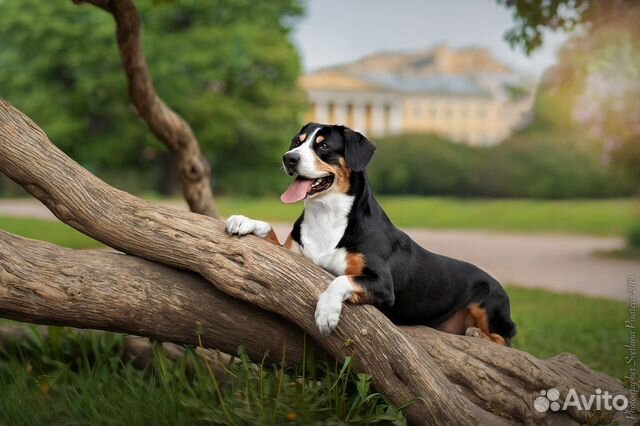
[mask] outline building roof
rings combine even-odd
[[[445,46],[438,46],[430,50],[415,52],[386,52],[373,54],[352,63],[326,68],[303,76],[300,81],[302,87],[307,90],[322,91],[344,91],[436,94],[460,96],[492,96],[496,85],[487,83],[491,81],[507,79],[515,74],[510,69],[493,58],[488,50],[477,48],[453,50]]]
[[[395,91],[413,93],[446,94],[464,96],[491,96],[490,92],[476,80],[470,76],[458,75],[436,75],[427,77],[395,75],[364,75],[362,78],[384,88]]]

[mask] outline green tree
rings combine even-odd
[[[289,36],[293,22],[303,12],[297,0],[255,2],[247,0],[183,0],[165,3],[142,0],[136,2],[143,20],[143,42],[152,75],[158,91],[165,101],[190,122],[213,169],[213,180],[217,190],[264,192],[277,186],[280,150],[298,125],[299,114],[303,111],[304,97],[296,84],[300,71],[300,61]],[[136,118],[130,105],[114,37],[114,24],[110,16],[90,7],[78,7],[70,1],[4,0],[0,3],[0,95],[34,118],[60,148],[95,173],[117,184],[128,185],[133,190],[171,186],[166,176],[170,166],[165,150],[149,133],[144,123]]]
[[[614,168],[619,168],[636,182],[636,188],[640,188],[640,70],[640,3],[636,0],[554,0],[542,2],[532,2],[525,0],[497,0],[512,10],[516,26],[506,34],[506,39],[514,46],[521,46],[528,54],[543,44],[544,30],[570,31],[580,26],[581,31],[572,36],[560,52],[558,64],[547,72],[542,86],[539,90],[535,106],[537,121],[547,127],[574,127],[580,129],[587,139],[600,140],[604,160]],[[640,247],[640,216],[638,223],[630,232],[628,240],[632,246]]]

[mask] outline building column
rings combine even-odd
[[[402,132],[403,128],[403,105],[401,101],[395,101],[390,104],[390,114],[388,134],[398,134]]]
[[[335,116],[334,123],[330,123],[330,124],[334,124],[347,125],[347,104],[344,102],[340,102],[335,104]]]
[[[386,123],[384,111],[384,105],[380,103],[372,103],[372,122],[373,127],[372,129],[368,129],[371,134],[377,136],[384,136],[387,131],[386,127]]]
[[[327,123],[329,116],[329,107],[327,102],[318,100],[315,104],[315,114],[314,121],[320,123]]]
[[[366,112],[364,103],[354,103],[353,107],[354,109],[353,113],[354,117],[353,129],[366,135],[371,129],[367,129],[366,120]]]

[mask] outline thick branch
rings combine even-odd
[[[210,165],[202,154],[198,143],[189,124],[163,102],[156,92],[148,68],[141,43],[140,18],[134,3],[130,0],[111,1],[107,0],[72,0],[76,3],[90,3],[107,11],[113,15],[116,23],[116,36],[122,62],[128,83],[130,99],[154,135],[172,151],[181,181],[183,193],[191,211],[213,217],[219,217],[211,189],[210,174]]]
[[[274,361],[281,360],[284,346],[288,358],[301,359],[301,346],[293,342],[302,341],[303,333],[294,327],[282,327],[282,320],[276,315],[222,293],[196,274],[179,271],[135,257],[102,250],[74,251],[46,243],[25,239],[0,231],[0,317],[35,323],[124,332],[182,344],[197,345],[197,332],[201,332],[204,347],[220,349],[228,353],[236,353],[238,346],[245,346],[252,359],[260,359],[267,351]]]
[[[442,334],[425,328],[399,329],[373,307],[345,305],[339,328],[329,339],[319,335],[312,318],[317,297],[330,278],[326,273],[299,256],[254,237],[239,239],[226,236],[221,222],[203,216],[154,205],[108,186],[67,157],[53,145],[33,122],[0,100],[0,169],[47,205],[58,218],[87,234],[122,251],[172,266],[197,272],[223,292],[281,315],[307,332],[333,357],[342,358],[346,353],[355,354],[358,370],[371,374],[377,389],[399,406],[416,397],[424,398],[404,410],[413,424],[506,424],[510,421],[491,413],[496,412],[520,421],[537,422],[541,420],[528,403],[539,389],[553,386],[561,389],[593,389],[592,385],[615,392],[620,389],[619,383],[590,371],[569,356],[543,363],[527,354],[479,340]],[[147,311],[151,293],[140,281],[123,276],[108,282],[111,286],[120,283],[120,292],[95,293],[107,306],[95,317],[89,304],[69,305],[80,287],[83,296],[82,276],[87,281],[92,275],[73,272],[60,284],[64,290],[56,290],[49,280],[39,281],[40,287],[26,287],[14,263],[4,260],[0,272],[0,282],[19,283],[0,288],[0,300],[14,300],[5,309],[14,309],[14,318],[36,321],[37,308],[31,318],[18,310],[22,303],[27,310],[31,297],[58,297],[57,301],[37,305],[41,312],[79,312],[90,319],[83,325],[89,327],[123,327],[123,331],[149,335],[161,339],[163,333],[170,334],[181,328],[181,336],[193,336],[194,321],[188,321],[183,314],[174,316],[160,328],[160,321],[174,305],[186,311],[203,312],[204,296],[178,301],[171,292],[159,300],[158,317]],[[113,317],[108,312],[115,297],[135,305],[121,316]],[[244,330],[233,333],[247,347],[254,344]],[[569,411],[570,417],[583,422],[590,413]],[[508,400],[503,404],[496,404],[494,392]],[[49,264],[61,263],[56,256],[44,257]],[[421,330],[427,338],[416,339],[412,330]],[[132,292],[136,292],[143,302],[130,301]],[[130,326],[139,319],[145,320],[147,325]],[[262,321],[246,319],[252,328]],[[209,343],[226,351],[233,349],[216,343]],[[35,248],[31,248],[26,259],[28,266]],[[565,424],[570,419],[564,414],[557,414]],[[225,336],[230,324],[224,318]],[[353,343],[346,349],[343,344],[347,339]],[[77,268],[86,263],[78,258]],[[184,341],[175,336],[166,340]],[[150,282],[159,280],[151,273]],[[269,340],[274,333],[269,325]],[[202,285],[200,293],[208,291]]]
[[[0,170],[44,203],[59,219],[86,234],[121,251],[198,273],[225,293],[282,315],[299,326],[317,340],[328,353],[337,358],[345,356],[344,341],[349,340],[354,343],[346,350],[357,353],[357,370],[371,374],[377,389],[399,406],[418,397],[424,398],[406,408],[406,416],[415,424],[476,423],[506,424],[504,420],[483,410],[460,393],[451,393],[449,382],[430,357],[408,340],[388,319],[372,306],[345,306],[338,329],[332,336],[323,339],[313,321],[315,304],[320,293],[330,280],[329,275],[303,258],[258,238],[248,237],[241,240],[225,234],[222,222],[203,216],[155,205],[109,186],[75,163],[49,141],[44,133],[28,118],[4,102],[0,100]]]
[[[303,350],[303,333],[298,327],[282,318],[230,297],[212,287],[202,278],[194,274],[174,270],[139,258],[103,251],[74,251],[0,232],[0,302],[0,316],[46,324],[60,324],[147,335],[157,340],[197,345],[196,330],[202,330],[203,345],[233,353],[237,346],[243,345],[254,360],[259,361],[264,353],[269,353],[271,362],[282,359],[282,349],[286,346],[286,361],[301,362]],[[557,387],[564,396],[570,388],[575,388],[579,393],[590,394],[598,387],[614,394],[626,393],[619,381],[589,370],[573,356],[564,355],[545,361],[538,360],[528,354],[476,339],[446,334],[424,327],[401,327],[404,334],[411,337],[421,348],[432,356],[454,387],[482,406],[525,423],[538,423],[549,419],[531,408],[538,390]],[[590,412],[575,412],[574,418],[586,423]],[[306,348],[321,351],[317,343],[308,338]],[[558,421],[566,425],[567,417],[558,415]]]

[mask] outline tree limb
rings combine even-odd
[[[129,96],[140,116],[144,119],[152,133],[172,151],[181,181],[183,193],[191,211],[217,218],[219,217],[212,192],[210,179],[211,169],[209,163],[202,154],[197,140],[189,124],[163,102],[155,90],[141,44],[140,16],[132,0],[73,0],[75,4],[90,3],[112,14],[116,23],[116,38],[129,89]]]
[[[233,298],[212,287],[198,275],[173,269],[139,258],[101,250],[76,251],[22,238],[0,231],[0,316],[34,323],[63,325],[145,335],[159,341],[198,346],[197,331],[201,333],[203,346],[233,353],[238,346],[244,346],[250,357],[258,362],[267,353],[269,361],[276,362],[284,358],[287,363],[297,363],[303,360],[304,342],[303,332],[295,325],[278,316]],[[542,422],[547,416],[532,409],[533,400],[539,390],[556,387],[565,395],[572,386],[580,393],[589,394],[597,387],[615,394],[626,392],[619,381],[590,370],[568,353],[543,362],[523,352],[488,343],[482,340],[442,333],[426,327],[400,327],[401,331],[429,354],[456,389],[482,407],[528,424]],[[326,356],[314,339],[307,339],[306,350],[314,350],[318,356]],[[590,413],[575,412],[573,418],[586,423]],[[21,330],[13,328],[8,335],[16,335]],[[149,349],[145,346],[133,353],[143,353]],[[558,421],[567,422],[568,418],[559,416]]]
[[[398,329],[374,307],[345,305],[338,330],[327,339],[318,333],[312,318],[317,297],[331,278],[328,274],[299,256],[254,237],[239,239],[225,235],[222,223],[213,219],[152,204],[110,187],[65,156],[32,121],[0,100],[0,169],[43,202],[58,218],[90,236],[127,253],[198,273],[225,293],[281,315],[307,332],[323,349],[336,358],[355,353],[357,369],[372,375],[376,388],[399,406],[417,397],[423,398],[407,408],[405,413],[412,424],[508,424],[512,421],[540,423],[542,418],[532,408],[533,393],[547,387],[586,389],[597,383],[603,389],[619,390],[619,382],[591,372],[571,357],[544,362],[522,352],[466,337],[445,335],[423,327]],[[124,327],[123,331],[160,338],[163,333],[180,335],[171,338],[181,343],[180,336],[193,336],[194,323],[182,315],[172,316],[165,329],[159,326],[159,319],[176,306],[184,310],[203,311],[204,291],[211,291],[202,286],[200,294],[183,302],[170,295],[159,299],[157,316],[149,314],[151,293],[138,281],[122,275],[111,278],[109,284],[122,290],[112,292],[94,285],[97,296],[110,308],[115,297],[129,301],[134,291],[142,298],[126,312],[114,318],[104,306],[96,318],[89,305],[80,303],[71,309],[61,300],[35,305],[51,319],[51,309],[60,314],[77,310],[86,320],[85,327]],[[50,281],[38,281],[39,287],[26,287],[20,283],[11,290],[0,288],[0,300],[9,300],[13,290],[15,301],[6,305],[5,310],[14,309],[13,317],[36,322],[37,317],[17,310],[34,302],[29,298],[37,296],[69,298],[84,275],[75,273],[65,280],[68,289],[62,291],[51,288]],[[11,260],[2,262],[0,282],[11,282],[21,279]],[[546,417],[562,416],[564,423],[571,419],[583,422],[588,412],[569,412]],[[252,336],[240,331],[235,337],[249,349]],[[109,275],[96,272],[86,276],[109,280]],[[57,256],[48,256],[48,263],[56,263]],[[246,319],[253,327],[261,321]],[[417,338],[413,330],[419,329],[423,338]],[[35,247],[26,252],[30,261]],[[136,323],[140,318],[149,322],[145,325]],[[74,266],[78,268],[85,263],[79,260]],[[211,346],[232,350],[216,343]],[[353,343],[347,348],[343,344],[348,340]]]

